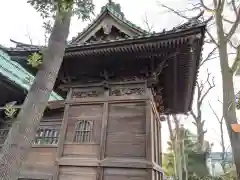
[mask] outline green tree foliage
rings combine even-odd
[[[17,110],[18,109],[14,108],[14,107],[16,103],[16,101],[11,102],[7,103],[4,107],[4,112],[7,118],[13,118],[14,116],[15,114],[16,116]]]
[[[39,53],[35,52],[34,53],[30,55],[27,59],[28,64],[35,68],[39,67],[40,64],[41,66],[42,62],[42,57]]]
[[[37,11],[41,13],[41,16],[45,19],[51,17],[55,17],[57,11],[58,12],[65,12],[69,10],[71,7],[73,14],[73,15],[77,15],[79,19],[86,20],[90,18],[91,13],[93,13],[94,7],[92,0],[28,0],[27,2],[31,4]]]
[[[187,168],[189,175],[191,175],[195,174],[199,176],[208,175],[208,170],[206,167],[206,153],[197,153],[197,149],[198,145],[197,141],[194,141],[193,138],[194,137],[196,136],[187,129],[185,129],[184,138],[184,151],[187,161]],[[169,141],[168,142],[168,147],[167,152],[163,157],[163,168],[167,176],[174,176],[174,158],[173,145],[171,140]]]

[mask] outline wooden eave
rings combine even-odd
[[[126,59],[117,58],[120,54],[130,59],[134,57],[142,57],[143,60],[137,59],[134,61],[138,62],[143,61],[147,62],[149,58],[155,57],[157,56],[159,60],[163,60],[169,53],[177,50],[177,47],[183,47],[180,54],[178,56],[179,60],[168,61],[170,67],[163,71],[163,77],[160,77],[161,81],[161,86],[165,86],[164,98],[166,102],[167,109],[165,113],[185,113],[191,110],[191,106],[192,102],[194,89],[197,77],[197,74],[201,57],[201,53],[205,31],[205,24],[200,24],[193,27],[181,29],[176,29],[165,32],[125,39],[120,39],[112,41],[105,41],[97,43],[89,43],[69,45],[66,50],[62,67],[59,74],[63,72],[68,72],[71,77],[72,70],[71,67],[90,67],[90,63],[101,63],[99,62],[109,63],[115,61],[121,63],[127,62]],[[25,57],[31,53],[42,50],[39,48],[16,48],[7,50],[12,57],[20,57],[23,61],[17,61],[21,64],[29,69],[31,69],[26,63]],[[190,41],[198,41],[194,43],[195,53],[194,57],[190,54],[189,45]],[[55,89],[58,93],[62,92],[57,88],[61,83],[61,79],[59,75],[56,84]],[[93,69],[89,69],[89,73],[93,71],[99,72],[99,70]],[[173,74],[175,67],[176,69],[177,74]],[[164,48],[168,50],[168,52],[164,52]],[[131,72],[131,69],[127,70]],[[148,52],[147,57],[145,56]]]
[[[5,104],[13,101],[17,101],[18,103],[22,103],[24,99],[27,92],[25,89],[11,81],[6,77],[4,76],[0,73],[0,89],[1,95],[0,102],[0,106],[4,106]]]
[[[76,51],[81,51],[82,53],[86,53],[83,51],[88,51],[93,53],[97,50],[107,50],[103,48],[113,48],[117,49],[118,47],[125,46],[131,46],[133,47],[138,44],[144,44],[154,42],[152,41],[157,42],[165,45],[173,43],[173,41],[176,41],[192,35],[195,35],[200,34],[200,35],[204,34],[206,24],[198,24],[200,25],[196,26],[185,29],[174,30],[158,33],[143,35],[134,37],[130,37],[122,39],[120,39],[105,41],[87,43],[75,44],[69,44],[65,51],[65,56],[67,56],[72,53]],[[17,57],[14,60],[18,61],[20,64],[24,66],[25,66],[26,62],[21,62],[22,58],[25,58],[30,54],[34,52],[38,52],[42,50],[42,47],[18,47],[16,48],[5,48],[5,51],[12,57]],[[17,60],[19,60],[20,57],[20,61]]]

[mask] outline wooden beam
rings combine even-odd
[[[145,161],[147,160],[128,158],[107,158],[103,160],[100,160],[92,158],[86,158],[68,157],[63,157],[59,160],[58,164],[62,166],[72,166],[91,167],[99,167],[99,166],[103,168],[105,167],[122,168],[130,168],[149,169],[153,168],[153,163],[151,162]]]
[[[134,102],[138,101],[143,102],[147,100],[149,100],[149,98],[144,95],[131,95],[127,96],[114,96],[94,98],[77,98],[65,101],[66,104],[91,104],[95,103],[96,104],[100,104],[105,102],[114,103],[132,102]]]
[[[101,136],[100,141],[100,154],[99,159],[101,160],[105,158],[106,145],[107,129],[108,119],[109,109],[108,109],[109,107],[108,102],[105,102],[104,104],[103,111],[102,126]]]
[[[147,100],[146,103],[146,111],[145,109],[146,113],[146,159],[151,162],[152,162],[152,142],[153,144],[152,139],[151,127],[152,111],[151,104],[150,100]],[[151,97],[150,96],[151,94],[151,90],[149,89],[146,90],[147,96]]]
[[[62,89],[66,89],[66,90],[70,88],[80,88],[84,89],[89,88],[99,87],[103,87],[103,86],[106,81],[104,81],[97,83],[93,83],[85,84],[77,82],[69,84],[60,85],[59,88]],[[145,82],[145,80],[138,80],[136,81],[130,81],[122,82],[108,81],[108,84],[111,85],[115,86],[116,85],[129,85],[134,84],[132,85],[137,84],[144,84]]]
[[[99,153],[99,160],[103,160],[105,157],[106,147],[107,131],[108,122],[109,110],[109,106],[108,102],[104,102],[103,109],[102,125],[101,130],[100,144]],[[103,167],[100,167],[99,172],[99,180],[103,180],[104,178],[104,171]],[[104,92],[104,96],[107,97],[109,96],[109,90],[107,90]]]

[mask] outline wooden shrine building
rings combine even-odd
[[[161,152],[161,121],[164,114],[186,113],[191,110],[192,99],[198,71],[205,30],[205,24],[192,20],[171,30],[158,33],[148,33],[125,19],[118,4],[112,2],[103,7],[98,17],[85,29],[69,42],[64,58],[54,89],[64,100],[52,102],[42,120],[31,151],[22,168],[21,177],[26,179],[85,180],[163,180]],[[16,42],[16,48],[6,48],[5,51],[10,55],[12,59],[20,64],[32,74],[36,74],[36,69],[31,68],[26,62],[26,57],[32,53],[41,51],[41,47],[28,45]]]

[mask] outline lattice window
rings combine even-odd
[[[0,144],[4,144],[5,140],[6,139],[8,135],[9,129],[0,129]]]
[[[36,135],[35,139],[34,144],[57,144],[59,139],[59,129],[46,127],[40,127],[37,132]]]
[[[87,143],[92,141],[92,131],[93,123],[94,122],[85,120],[81,120],[77,122],[75,128],[75,134],[73,142],[74,140],[74,142],[83,143]]]

